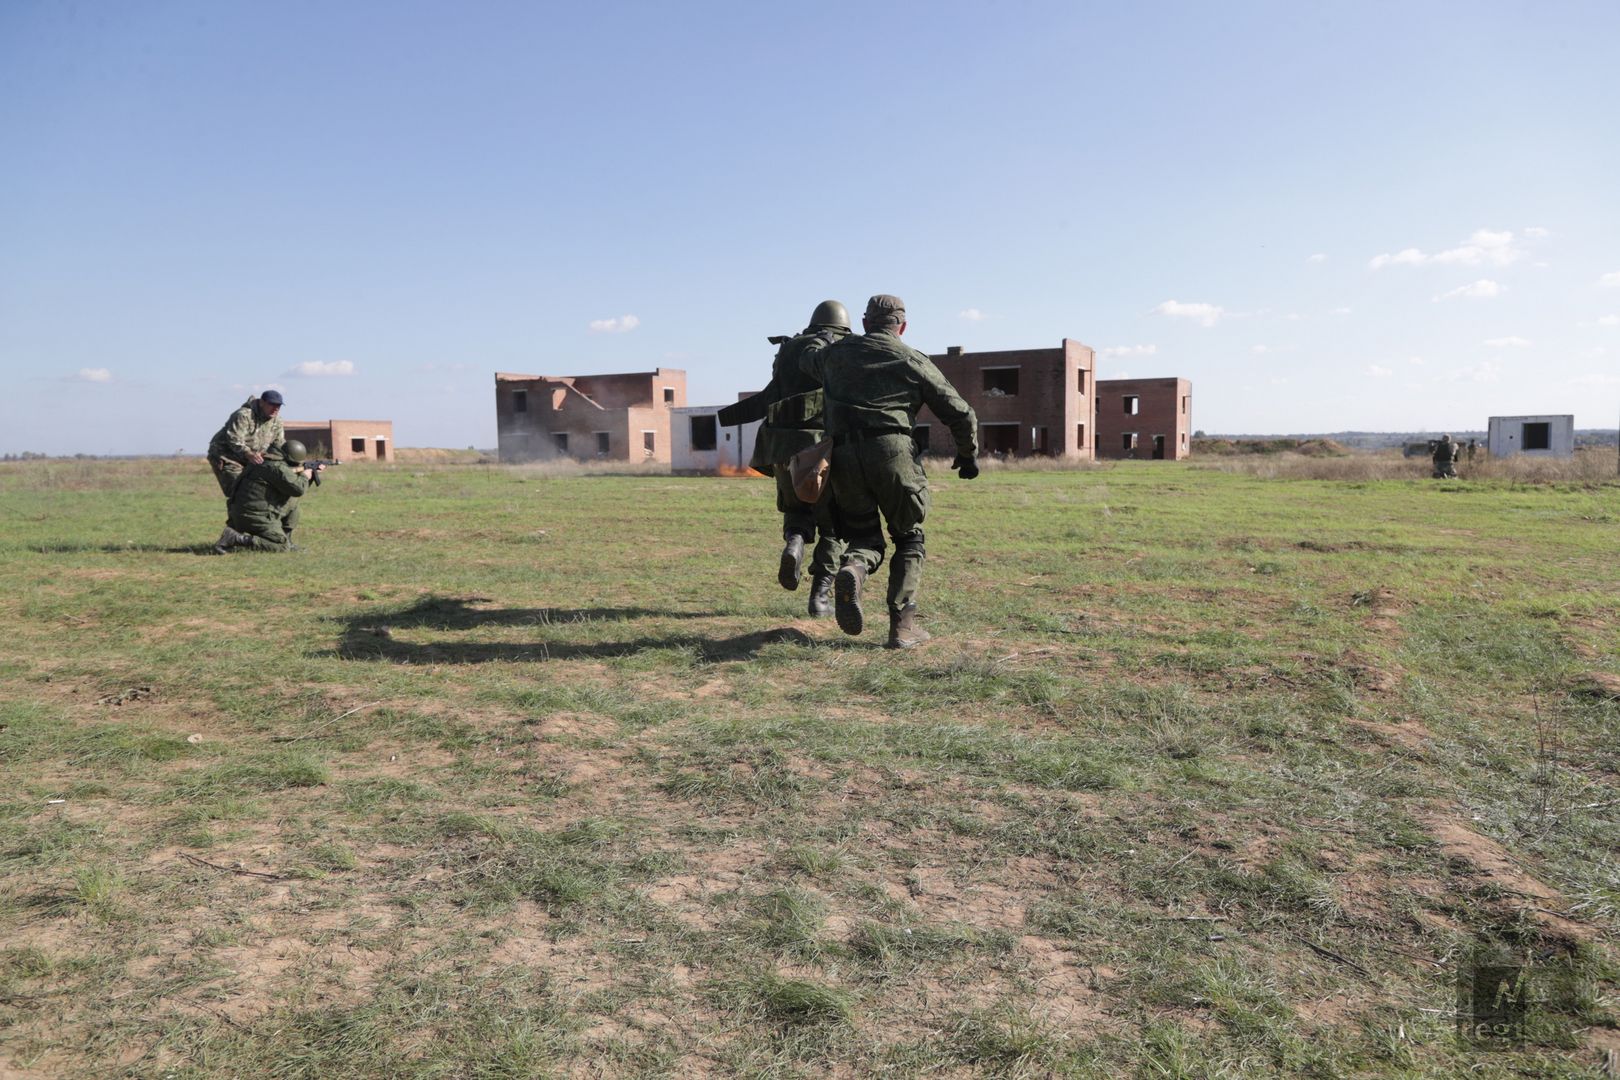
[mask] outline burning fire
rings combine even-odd
[[[715,475],[722,477],[743,478],[756,477],[760,475],[750,468],[745,467],[739,468],[728,463],[721,463],[716,467]]]

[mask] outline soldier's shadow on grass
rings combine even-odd
[[[75,542],[59,542],[30,545],[29,550],[41,554],[79,554],[84,553],[123,554],[127,553],[213,555],[213,546],[210,542],[181,546],[167,546],[145,543],[107,543],[99,544]]]
[[[469,663],[619,658],[650,650],[694,650],[706,661],[752,660],[766,646],[774,644],[812,645],[816,639],[794,628],[776,628],[721,639],[686,633],[582,643],[556,639],[556,628],[606,622],[627,623],[648,619],[691,619],[712,617],[712,613],[644,608],[486,608],[473,605],[490,602],[483,598],[429,598],[399,611],[358,614],[336,620],[344,626],[333,654],[344,659],[418,664]],[[548,629],[551,640],[524,643],[435,641],[418,643],[402,640],[395,633],[414,629],[445,631],[468,630],[489,626],[528,626]]]

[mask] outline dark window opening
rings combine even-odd
[[[644,455],[648,457],[654,456],[655,452],[655,443],[656,431],[643,431],[643,443]]]
[[[375,441],[375,455],[377,460],[386,460],[387,456],[386,449],[386,441],[380,438]]]
[[[611,446],[610,437],[610,433],[606,432],[596,432],[597,450],[597,455],[605,457],[610,453]]]
[[[366,449],[365,440],[362,436],[355,438],[351,438],[351,453],[364,454]]]
[[[1019,368],[986,368],[981,370],[983,385],[983,392],[988,396],[1017,396],[1019,389]]]
[[[554,432],[553,437],[556,451],[565,454],[568,452],[568,433],[564,432]]]
[[[527,391],[523,390],[515,390],[512,395],[513,407],[514,413],[523,413],[527,411]]]
[[[1036,454],[1050,454],[1050,449],[1048,435],[1048,428],[1044,426],[1032,426],[1030,430],[1031,453]]]
[[[1122,450],[1130,451],[1135,449],[1137,445],[1137,433],[1132,432],[1122,433]]]
[[[675,401],[675,390],[671,387],[663,387],[663,402],[667,405],[673,405]]]
[[[980,431],[980,440],[983,451],[988,454],[1013,455],[1018,452],[1019,424],[982,424]]]
[[[1086,377],[1087,373],[1084,369],[1078,370],[1078,392],[1083,396],[1086,392]]]
[[[930,451],[931,443],[931,426],[927,424],[919,424],[914,427],[912,434],[915,452],[919,454],[926,454]]]
[[[1084,422],[1077,424],[1077,437],[1076,448],[1083,451],[1086,447],[1086,428]]]
[[[691,450],[696,451],[714,451],[717,447],[717,423],[715,415],[695,416],[690,418]]]
[[[1181,414],[1186,415],[1188,411],[1189,399],[1188,395],[1182,395],[1180,400],[1181,406]]]
[[[1165,436],[1161,434],[1153,436],[1153,451],[1152,456],[1154,460],[1162,460],[1165,456]]]
[[[1527,423],[1523,425],[1521,445],[1521,450],[1550,450],[1550,423],[1541,422],[1537,423]]]
[[[1123,413],[1129,415],[1137,415],[1139,412],[1139,395],[1125,395],[1122,397]]]

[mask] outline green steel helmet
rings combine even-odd
[[[847,310],[843,304],[835,300],[826,300],[817,305],[812,314],[809,321],[809,326],[828,326],[840,328],[846,331],[850,330],[850,322]]]
[[[287,461],[297,464],[303,463],[308,456],[306,448],[302,442],[297,440],[287,440],[283,447],[283,453]]]

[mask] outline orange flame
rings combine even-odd
[[[750,468],[744,467],[740,468],[723,462],[716,467],[714,475],[722,477],[739,478],[756,477],[760,475]]]

